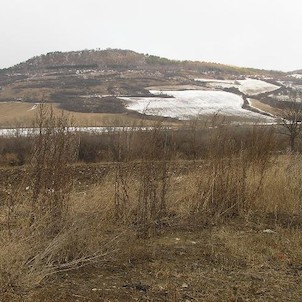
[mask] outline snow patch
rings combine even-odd
[[[83,132],[96,134],[103,133],[123,132],[138,131],[149,131],[153,129],[153,127],[68,127],[68,130],[66,127],[66,131],[71,132]],[[4,128],[0,129],[0,136],[11,137],[21,136],[24,137],[29,137],[37,135],[41,132],[39,128],[29,128],[23,127],[25,128]],[[46,130],[43,127],[42,132]],[[166,128],[169,129],[169,127]]]
[[[255,95],[268,92],[274,91],[280,88],[279,86],[263,81],[254,79],[249,79],[249,78],[245,80],[238,80],[239,84],[240,82],[239,91],[247,95]]]
[[[273,91],[279,89],[280,87],[276,85],[260,80],[248,78],[244,80],[228,80],[206,79],[195,79],[195,81],[203,82],[208,84],[208,86],[215,88],[232,88],[232,87],[236,88],[241,92],[247,95],[255,95]]]
[[[302,79],[302,74],[291,74],[290,76],[298,79]]]
[[[242,108],[244,101],[242,97],[232,93],[221,91],[188,90],[187,90],[185,91],[162,91],[166,94],[172,96],[171,98],[161,97],[160,96],[161,91],[149,91],[158,96],[154,97],[127,97],[120,98],[127,102],[126,107],[131,110],[150,115],[155,115],[183,119],[189,119],[201,115],[210,115],[218,112],[230,116],[237,116],[255,118],[267,118],[262,115]]]

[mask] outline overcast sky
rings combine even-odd
[[[0,29],[1,37],[0,68],[8,67],[37,55],[53,51],[64,51],[102,48],[113,48],[130,49],[138,52],[153,54],[174,59],[207,61],[242,66],[289,71],[302,68],[302,0],[151,0],[14,0],[0,0]]]

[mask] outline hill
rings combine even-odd
[[[190,61],[178,61],[147,54],[141,54],[130,50],[112,49],[104,50],[89,50],[65,52],[57,51],[34,57],[26,61],[9,68],[1,71],[11,74],[18,73],[30,73],[40,71],[51,71],[78,69],[83,70],[91,69],[96,70],[123,70],[127,69],[136,70],[150,70],[154,69],[168,71],[180,71],[219,74],[231,74],[235,75],[244,74],[270,74],[273,72],[250,68],[244,68],[214,63]]]
[[[34,57],[26,61],[6,69],[0,70],[0,102],[16,102],[39,103],[43,100],[44,102],[55,103],[61,108],[66,110],[87,113],[98,113],[134,114],[134,112],[128,110],[123,97],[154,97],[151,88],[168,90],[186,90],[190,89],[223,91],[243,95],[235,82],[249,78],[264,80],[270,84],[286,87],[285,82],[290,80],[298,85],[302,80],[282,72],[231,66],[216,63],[172,60],[152,55],[138,53],[130,50],[112,49],[104,50],[88,50],[65,52],[53,52]],[[209,85],[204,81],[195,81],[197,79],[221,81],[222,85]],[[222,82],[226,80],[231,81],[236,85],[230,85]]]

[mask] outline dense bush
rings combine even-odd
[[[267,152],[285,152],[287,147],[287,137],[279,133],[278,129],[272,127],[262,126],[245,126],[237,127],[223,126],[216,128],[211,128],[199,127],[193,124],[177,130],[167,129],[158,124],[153,129],[152,127],[147,131],[143,128],[126,128],[115,131],[114,128],[108,128],[108,132],[96,134],[80,133],[73,134],[78,137],[79,144],[78,157],[79,161],[88,162],[105,162],[118,161],[126,157],[129,160],[139,160],[144,153],[145,147],[150,145],[150,137],[156,134],[156,140],[152,143],[156,144],[157,152],[152,153],[153,159],[158,160],[162,159],[161,147],[165,145],[165,153],[169,158],[186,160],[197,159],[204,159],[209,157],[209,150],[211,150],[213,137],[221,133],[227,134],[228,138],[234,145],[234,151],[238,152],[244,150],[252,150],[256,152],[254,147],[261,148],[266,148]],[[33,142],[33,137],[4,137],[0,138],[0,163],[3,165],[22,165],[28,163]],[[275,143],[267,146],[260,143],[261,141],[274,136]],[[257,142],[251,140],[251,137],[257,138]],[[297,151],[302,146],[297,143]],[[251,149],[253,143],[255,146]]]

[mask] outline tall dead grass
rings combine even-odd
[[[0,292],[21,292],[41,283],[47,277],[56,273],[77,268],[87,264],[97,262],[104,259],[115,251],[115,245],[120,232],[107,233],[108,225],[103,212],[107,215],[107,211],[97,211],[97,204],[89,211],[82,209],[86,206],[75,202],[80,199],[73,194],[73,176],[69,167],[77,157],[77,136],[69,132],[70,120],[64,115],[56,116],[51,108],[41,105],[36,119],[40,132],[35,138],[31,161],[31,165],[27,167],[26,176],[18,187],[9,186],[2,193],[4,202],[2,206],[0,237],[1,246],[0,253]]]
[[[263,193],[265,179],[274,162],[271,151],[274,147],[275,141],[273,129],[257,127],[251,129],[247,137],[234,132],[231,127],[218,127],[213,129],[207,149],[207,155],[205,160],[195,162],[190,168],[189,173],[184,173],[181,167],[185,168],[182,162],[177,160],[167,151],[165,142],[157,137],[164,134],[153,130],[148,136],[149,141],[140,140],[142,151],[140,164],[123,160],[123,170],[120,163],[117,167],[115,185],[116,191],[116,209],[120,218],[125,212],[129,217],[129,208],[135,209],[136,218],[131,220],[135,220],[140,231],[147,237],[156,232],[156,228],[172,216],[177,216],[188,221],[222,221],[236,217],[243,216],[254,210],[257,197]],[[129,192],[134,189],[136,196],[131,196]],[[133,200],[137,200],[135,207]],[[156,143],[160,141],[160,146]]]
[[[157,228],[166,214],[166,197],[168,188],[169,176],[169,162],[170,156],[167,151],[167,141],[162,137],[166,135],[165,129],[162,129],[162,125],[159,123],[152,128],[152,130],[148,131],[148,135],[143,131],[138,131],[128,134],[125,141],[125,137],[117,142],[117,146],[119,156],[115,171],[115,211],[118,221],[129,221],[129,212],[136,216],[130,218],[131,223],[135,225],[138,233],[139,237],[147,238],[155,234]],[[135,145],[136,150],[139,150],[140,160],[134,162],[127,156],[131,152],[124,154],[123,151]],[[133,191],[134,186],[135,196],[131,196],[129,191]]]
[[[149,238],[159,233],[166,227],[182,226],[199,227],[208,224],[222,224],[237,218],[264,223],[273,219],[273,224],[299,227],[301,219],[302,178],[300,174],[301,156],[277,157],[273,155],[275,141],[274,130],[270,128],[257,126],[250,128],[248,134],[227,126],[215,125],[208,133],[207,145],[202,146],[205,155],[202,160],[196,158],[192,161],[182,161],[177,158],[177,146],[171,147],[174,143],[171,133],[159,123],[149,131],[122,132],[114,137],[110,152],[114,162],[112,172],[97,184],[82,192],[72,184],[74,176],[68,166],[76,159],[78,148],[77,136],[68,132],[69,122],[65,116],[56,116],[42,106],[37,120],[40,132],[35,141],[28,177],[20,187],[7,189],[0,194],[5,197],[2,205],[0,237],[1,244],[0,255],[0,287],[3,292],[11,291],[16,292],[33,287],[55,273],[78,268],[89,263],[95,263],[111,257],[119,249],[127,249],[127,242],[134,242],[134,238]],[[192,135],[194,139],[192,143],[197,155],[199,128]]]

